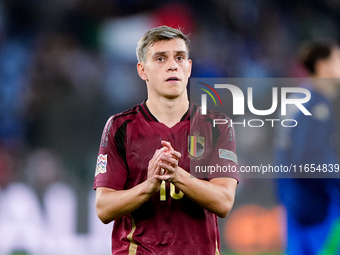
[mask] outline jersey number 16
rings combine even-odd
[[[182,198],[184,195],[185,194],[181,191],[180,191],[177,193],[176,194],[175,185],[171,183],[170,184],[170,195],[172,198],[177,200]],[[162,201],[166,201],[166,184],[164,180],[163,180],[161,184],[160,191],[160,200]]]

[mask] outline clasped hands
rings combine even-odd
[[[181,157],[181,153],[174,150],[169,141],[161,141],[162,147],[161,149],[157,149],[154,154],[152,159],[149,161],[148,172],[147,182],[151,193],[157,192],[160,187],[160,183],[163,181],[167,181],[171,182],[175,181],[179,170],[178,162]]]

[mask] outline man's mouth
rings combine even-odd
[[[167,81],[177,81],[181,80],[177,77],[169,77],[169,78],[165,80]]]

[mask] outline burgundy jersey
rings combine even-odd
[[[204,166],[237,167],[236,147],[234,131],[230,125],[219,125],[213,126],[213,119],[228,119],[228,117],[219,113],[210,111],[205,115],[201,114],[199,107],[191,103],[189,108],[179,123],[170,128],[159,122],[151,113],[144,102],[129,110],[109,118],[104,129],[100,145],[95,177],[94,188],[101,187],[106,187],[117,190],[124,190],[129,189],[146,180],[148,165],[156,150],[162,147],[161,140],[169,141],[174,149],[180,152],[182,156],[179,160],[179,166],[189,172],[203,172],[207,180],[217,177],[230,177],[238,180],[237,172],[223,171],[205,172]],[[216,215],[202,208],[187,197],[171,183],[163,181],[160,191],[156,193],[138,209],[132,213],[119,219],[115,220],[112,235],[112,254],[126,255],[138,254],[142,255],[155,254],[208,255],[219,254],[219,233]]]

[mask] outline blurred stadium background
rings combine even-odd
[[[150,28],[160,25],[168,25],[182,28],[192,41],[193,77],[237,77],[241,78],[292,77],[302,77],[307,75],[296,60],[296,47],[306,39],[325,37],[339,39],[340,0],[208,0],[189,0],[183,1],[147,0],[0,0],[0,254],[110,255],[110,239],[111,225],[102,225],[96,217],[94,209],[94,192],[92,188],[94,171],[101,132],[108,117],[141,102],[146,96],[145,83],[137,76],[135,50],[138,39]],[[225,254],[280,254],[285,246],[284,229],[284,213],[277,200],[275,179],[243,179],[239,185],[234,209],[227,218],[220,221],[222,249]],[[272,162],[272,132],[259,131],[255,134],[240,130],[238,138],[238,152],[242,161],[256,165],[260,158]],[[259,90],[254,100],[263,100],[266,94]]]

